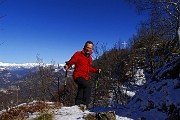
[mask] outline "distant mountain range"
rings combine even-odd
[[[59,86],[60,85],[64,84],[65,71],[63,67],[64,66],[63,64],[55,65],[46,64],[26,63],[25,64],[5,63],[0,62],[0,99],[1,97],[0,101],[0,111],[3,105],[5,107],[10,105],[8,104],[15,104],[14,102],[10,103],[10,101],[16,101],[17,95],[18,95],[19,104],[21,102],[26,102],[30,99],[36,99],[40,98],[38,97],[44,95],[42,92],[42,87],[41,80],[45,80],[47,78],[52,80],[54,82],[46,82],[48,86],[48,88],[52,91],[49,93],[48,91],[47,94],[48,97],[53,97],[48,95],[52,92],[53,93],[57,91],[57,87],[59,80],[60,82]],[[69,80],[71,80],[72,73],[71,71],[73,70],[69,70],[68,73]],[[50,79],[48,78],[50,75]]]
[[[37,63],[28,63],[22,64],[10,63],[6,63],[0,62],[0,88],[2,88],[6,87],[10,85],[18,80],[20,80],[26,75],[31,72],[32,73],[37,71],[39,66],[41,65]],[[60,64],[58,68],[58,66],[54,66],[54,71],[56,72],[63,71],[61,72],[65,71],[63,69],[63,64]],[[47,64],[45,65],[49,65],[51,64]]]
[[[33,67],[38,65],[40,64],[34,63],[26,63],[22,64],[10,63],[6,63],[0,62],[0,66],[9,67],[23,67],[21,66],[26,67]]]

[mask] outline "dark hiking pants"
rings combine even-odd
[[[77,96],[76,96],[75,100],[75,104],[78,105],[83,104],[87,106],[88,107],[89,102],[90,104],[91,90],[91,84],[89,80],[86,80],[82,77],[78,77],[75,81],[75,82],[78,86]]]

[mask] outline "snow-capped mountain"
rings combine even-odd
[[[6,63],[0,62],[0,70],[9,69],[14,69],[23,68],[21,67],[26,68],[32,68],[37,66],[40,64],[34,63],[26,63],[22,64],[10,63]]]
[[[20,79],[22,78],[26,75],[31,72],[31,73],[37,71],[40,65],[41,66],[50,66],[50,64],[46,64],[32,63],[17,64],[15,63],[6,63],[0,62],[0,88],[2,88],[6,86],[8,86],[14,82],[18,80],[22,80]],[[60,65],[53,66],[55,67],[54,70],[55,72],[64,70],[63,69],[63,64],[58,64]]]
[[[36,69],[38,65],[39,64],[33,63],[18,64],[14,63],[6,63],[0,62],[0,88],[5,87],[3,86],[7,86],[12,83],[12,82],[22,78],[25,75],[30,71],[32,71],[36,70]]]
[[[5,69],[12,70],[16,69],[20,69],[24,68],[25,69],[29,69],[40,66],[47,66],[45,65],[49,66],[52,64],[46,64],[42,63],[44,64],[36,63],[25,63],[21,64],[13,63],[6,63],[0,62],[0,71],[1,71]],[[65,64],[61,64],[57,65],[53,65],[56,67],[62,68],[64,65]]]

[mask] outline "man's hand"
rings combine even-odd
[[[65,65],[64,68],[66,70],[70,69],[69,68],[68,65]]]
[[[97,73],[100,74],[101,73],[101,69],[97,69]]]

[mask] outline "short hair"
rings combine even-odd
[[[91,41],[86,41],[85,46],[84,44],[84,49],[87,45],[88,44],[92,44],[94,46],[93,42]]]

